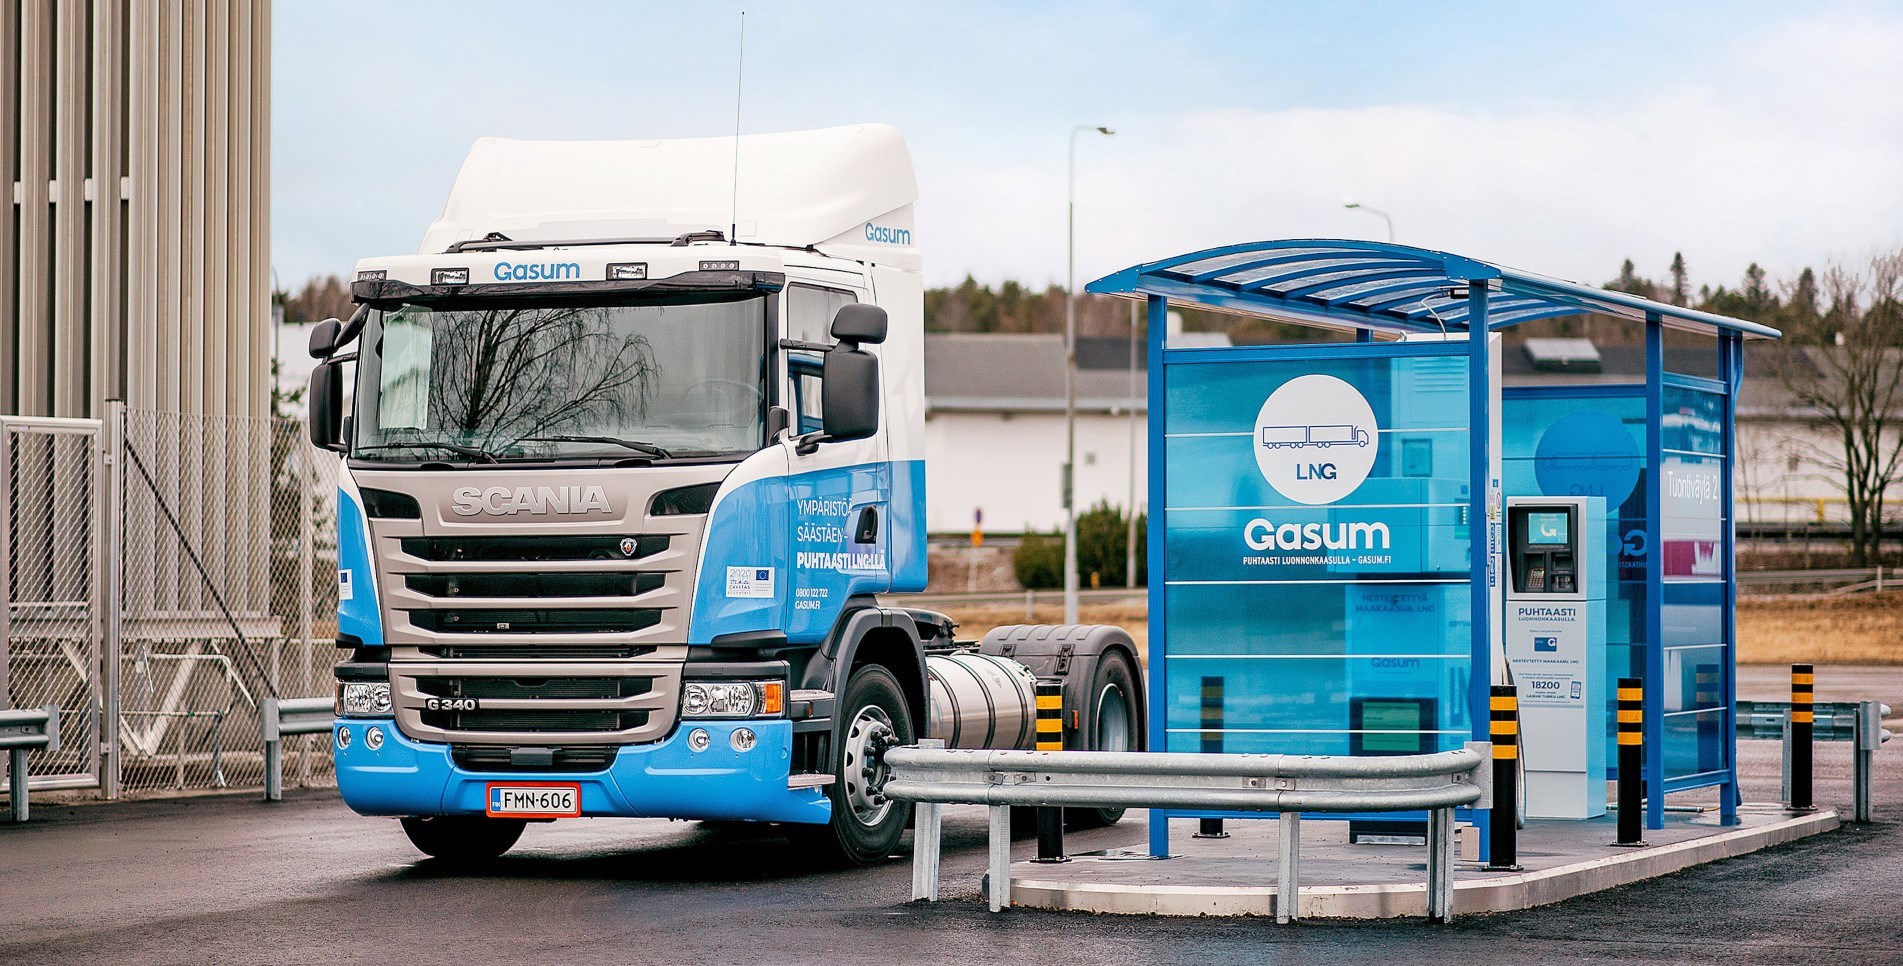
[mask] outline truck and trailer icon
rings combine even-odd
[[[1352,425],[1323,425],[1299,426],[1262,426],[1260,432],[1261,446],[1268,449],[1309,447],[1324,448],[1349,445],[1367,447],[1371,438],[1366,430]]]

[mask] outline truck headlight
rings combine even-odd
[[[778,681],[690,681],[685,684],[683,693],[682,716],[689,719],[777,717],[784,713],[784,682]]]
[[[390,685],[384,682],[342,682],[339,686],[336,704],[337,715],[345,717],[386,717],[392,714],[392,705]]]

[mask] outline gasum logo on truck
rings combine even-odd
[[[1333,375],[1309,374],[1289,380],[1268,396],[1256,419],[1251,441],[1257,465],[1269,484],[1286,498],[1305,505],[1317,506],[1335,503],[1352,493],[1369,475],[1379,449],[1379,428],[1370,405],[1356,388]]]
[[[910,229],[883,226],[868,222],[864,225],[864,235],[867,240],[872,242],[899,245],[911,245],[911,239]]]
[[[544,514],[551,513],[566,514],[596,511],[612,512],[603,486],[591,485],[492,487],[484,488],[465,486],[454,491],[452,511],[459,515],[472,516],[479,514],[510,515],[521,513]]]
[[[581,266],[577,263],[513,263],[504,261],[497,263],[493,271],[494,277],[497,281],[576,280],[581,278]]]

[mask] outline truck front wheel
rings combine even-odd
[[[488,818],[483,816],[427,816],[401,818],[402,827],[414,846],[426,854],[450,863],[465,864],[496,859],[514,845],[521,835],[526,823],[522,820]]]
[[[893,853],[911,819],[912,805],[887,798],[878,792],[887,775],[882,753],[889,747],[914,743],[914,725],[899,682],[888,668],[870,664],[854,671],[837,706],[841,716],[833,751],[834,781],[830,787],[832,814],[830,824],[810,832],[822,850],[844,863],[861,866],[882,862]]]

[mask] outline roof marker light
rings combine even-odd
[[[703,260],[699,262],[699,271],[738,271],[741,263],[737,260]]]

